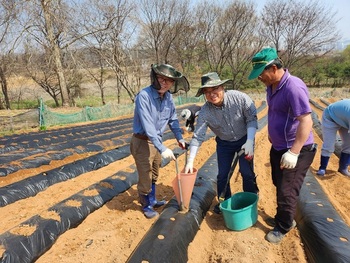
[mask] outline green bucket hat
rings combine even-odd
[[[175,70],[175,68],[170,65],[166,64],[152,64],[151,67],[157,75],[159,75],[167,77],[173,79],[174,81],[181,78],[182,76],[183,75],[179,72]]]
[[[206,88],[215,87],[223,85],[228,88],[232,88],[233,86],[233,81],[229,79],[223,80],[221,80],[216,72],[211,72],[206,74],[201,77],[201,85],[203,85],[199,88],[195,97],[198,97],[203,94],[203,89]]]
[[[156,75],[164,76],[174,80],[175,82],[174,84],[169,91],[169,92],[173,94],[178,92],[180,90],[184,90],[182,91],[188,92],[190,88],[190,85],[186,77],[172,66],[168,64],[152,64],[151,67],[151,83],[154,84],[155,82]],[[155,84],[156,89],[159,85]]]
[[[278,58],[277,52],[276,49],[272,48],[265,48],[253,56],[252,60],[253,68],[248,78],[250,80],[257,78],[260,74],[264,71],[265,67],[269,65]]]

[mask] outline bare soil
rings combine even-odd
[[[275,192],[270,176],[270,168],[268,156],[270,144],[267,138],[267,126],[256,134],[255,163],[255,170],[260,190],[258,208],[258,220],[255,225],[243,231],[232,231],[226,228],[222,215],[218,215],[212,212],[212,208],[218,203],[214,200],[194,239],[188,248],[188,262],[192,263],[213,262],[255,262],[289,262],[302,263],[307,261],[303,245],[298,228],[291,230],[279,245],[271,244],[264,239],[265,235],[271,228],[265,223],[264,219],[269,216],[274,216],[276,207]],[[114,198],[99,209],[91,214],[77,227],[69,230],[60,236],[51,248],[35,262],[39,263],[56,262],[68,263],[89,262],[119,263],[125,262],[152,225],[157,219],[146,219],[141,212],[135,184],[130,189]],[[37,195],[0,208],[1,233],[10,230],[14,233],[29,235],[34,230],[29,227],[17,227],[20,223],[37,214],[52,217],[56,215],[46,213],[48,208],[95,183],[100,181],[129,166],[134,162],[132,155],[128,157],[95,171],[83,174],[73,179],[51,186]],[[328,174],[323,178],[317,178],[327,196],[346,223],[350,226],[350,201],[348,197],[350,190],[350,179],[337,172],[338,164],[338,158],[333,155],[328,166]],[[171,162],[161,169],[157,191],[158,199],[170,200],[174,195],[171,183],[175,176],[175,163]],[[200,168],[215,151],[215,139],[210,139],[202,145],[195,160],[195,167]],[[231,183],[233,192],[242,192],[242,184],[240,175],[235,171]],[[314,175],[319,166],[320,158],[320,152],[318,152],[310,169]],[[36,174],[41,168],[22,171],[22,176],[29,174]],[[11,180],[11,174],[6,178],[0,178],[0,184],[6,185],[6,180]],[[315,138],[320,150],[322,142],[315,132]],[[82,158],[77,156],[72,156],[61,162],[71,162],[73,158]],[[259,113],[259,118],[267,114],[267,108]],[[165,141],[166,145],[174,144],[175,140]],[[184,159],[180,157],[179,166],[184,165]],[[189,141],[192,135],[188,133],[184,135]],[[315,108],[315,112],[321,117],[321,111]],[[162,213],[162,208],[158,208],[158,212]],[[48,166],[44,168],[48,170],[52,168]],[[51,164],[57,168],[57,163]],[[261,102],[256,102],[258,107]],[[0,249],[0,255],[4,252]]]

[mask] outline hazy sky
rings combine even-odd
[[[342,37],[342,40],[350,40],[350,0],[318,0],[326,6],[324,7],[331,7],[333,11],[337,12],[336,19],[334,20],[339,20],[337,24],[337,27]],[[259,9],[263,7],[264,5],[268,0],[252,0],[252,2],[254,2],[258,5]],[[310,0],[305,0],[308,1]]]

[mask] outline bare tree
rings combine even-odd
[[[4,101],[0,100],[0,109],[11,109],[10,102],[8,92],[8,75],[12,72],[8,69],[10,69],[14,51],[17,45],[17,41],[20,33],[16,27],[15,21],[16,15],[18,11],[16,3],[16,0],[1,0],[0,3],[0,51],[1,49],[0,58],[0,80],[1,90],[4,97]]]
[[[108,65],[105,61],[107,56],[105,50],[107,39],[105,31],[94,30],[94,32],[90,35],[81,39],[80,41],[84,47],[82,50],[76,52],[75,60],[87,73],[97,85],[99,89],[102,104],[106,105],[105,96],[105,85],[107,78],[107,69]],[[81,27],[84,27],[86,31],[98,28],[105,28],[107,31],[112,25],[113,15],[114,11],[110,4],[106,4],[106,1],[92,1],[90,5],[84,6],[81,11],[83,19],[81,21]]]
[[[93,62],[88,64],[99,69],[94,71],[89,68],[88,72],[98,85],[100,90],[102,101],[104,103],[104,84],[106,80],[106,68],[112,69],[116,77],[117,81],[116,89],[119,103],[122,90],[126,90],[131,100],[134,101],[135,91],[132,80],[135,74],[134,69],[133,57],[130,54],[130,48],[128,45],[132,45],[133,30],[134,26],[131,22],[131,14],[134,10],[132,1],[122,0],[113,1],[109,0],[100,1],[96,0],[91,0],[90,5],[82,8],[82,13],[84,18],[81,22],[81,26],[84,30],[92,33],[80,40],[92,53]]]
[[[34,51],[28,45],[25,50],[25,57],[24,61],[27,72],[30,78],[42,88],[45,92],[51,96],[54,101],[56,106],[59,107],[59,98],[61,91],[58,80],[57,79],[57,75],[55,70],[55,66],[53,64],[50,60],[50,56],[46,56],[45,54],[40,54]]]
[[[106,61],[114,72],[117,79],[117,91],[118,103],[120,103],[121,90],[124,89],[133,103],[136,92],[136,87],[131,84],[133,81],[132,79],[139,74],[137,65],[138,61],[135,62],[130,53],[133,40],[134,26],[127,20],[130,19],[131,13],[135,9],[133,5],[129,3],[131,1],[123,0],[119,0],[113,10],[114,18],[111,22],[111,27],[106,31],[107,37],[106,56]],[[130,31],[125,31],[127,27]]]
[[[62,106],[69,106],[70,102],[69,97],[69,92],[66,85],[66,80],[63,72],[63,68],[61,60],[61,52],[58,39],[57,38],[63,31],[59,30],[55,32],[55,24],[54,18],[55,18],[54,14],[56,10],[59,10],[63,7],[59,5],[55,6],[54,1],[48,0],[42,0],[40,1],[43,13],[45,25],[46,35],[49,44],[49,48],[52,53],[52,56],[55,63],[55,66],[61,90]],[[55,23],[63,24],[62,17],[64,20],[64,17],[58,16],[62,18]]]
[[[69,30],[69,23],[71,19],[69,17],[68,7],[63,1],[43,0],[37,0],[33,1],[24,1],[21,16],[18,17],[23,27],[27,33],[26,39],[32,42],[34,41],[39,44],[38,48],[46,55],[50,57],[45,61],[50,61],[54,67],[54,71],[57,76],[58,84],[60,88],[60,93],[63,106],[69,106],[71,103],[64,73],[62,49],[66,47],[68,42],[67,37]]]
[[[208,65],[208,70],[211,71],[211,70],[218,71],[218,66],[220,63],[220,55],[217,51],[217,46],[215,42],[218,32],[216,32],[215,27],[218,19],[222,13],[222,11],[219,6],[211,1],[205,1],[197,6],[195,17],[198,19],[196,23],[198,30],[202,34],[199,34],[200,42],[200,48],[199,60],[205,61]]]
[[[191,15],[189,7],[189,2],[185,0],[140,0],[139,10],[139,14],[138,16],[141,27],[139,42],[143,49],[152,52],[150,57],[155,57],[156,63],[164,62],[169,64],[170,53],[176,39],[181,38],[187,33],[186,28],[189,24]]]
[[[187,23],[182,25],[183,33],[178,35],[178,37],[174,39],[172,44],[171,55],[172,61],[180,63],[182,69],[184,74],[187,75],[189,74],[192,68],[197,61],[199,57],[201,51],[200,46],[201,41],[200,36],[201,33],[199,29],[196,25],[194,19],[191,22],[191,20]]]
[[[66,69],[63,63],[67,54],[72,54],[68,48],[78,47],[76,42],[96,32],[105,30],[105,28],[90,28],[82,27],[81,20],[85,19],[81,11],[84,7],[88,7],[93,0],[65,0],[56,1],[52,0],[36,0],[34,1],[25,1],[25,8],[23,9],[22,24],[28,33],[28,37],[40,44],[45,54],[49,55],[55,66],[55,70],[61,91],[62,106],[67,106],[72,105],[74,101],[74,94],[70,94],[70,88],[77,88],[76,84],[72,85],[68,85],[65,73],[70,72],[72,68]]]
[[[318,1],[314,0],[310,1],[290,0],[272,0],[265,5],[262,14],[262,22],[264,26],[262,27],[261,34],[271,41],[271,45],[281,52],[280,53],[286,67],[291,67],[302,60],[307,64],[306,56],[310,59],[323,56],[334,49],[333,45],[339,38],[339,34],[336,28],[336,13],[331,8],[327,8]]]
[[[223,34],[218,37],[218,43],[222,43],[220,48],[223,59],[221,60],[226,63],[221,66],[229,65],[230,71],[230,75],[232,76],[234,89],[240,89],[246,80],[246,77],[251,69],[251,64],[246,62],[256,53],[258,47],[260,48],[262,44],[261,38],[256,37],[255,33],[258,26],[258,19],[254,7],[252,3],[241,2],[237,1],[230,4],[225,9],[222,17],[219,18],[218,22],[218,26]],[[255,46],[251,44],[255,42]]]

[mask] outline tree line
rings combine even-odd
[[[216,71],[219,75],[233,79],[234,89],[242,89],[259,84],[246,81],[251,67],[250,58],[263,47],[271,46],[277,49],[286,67],[294,69],[317,84],[325,78],[330,71],[339,77],[339,69],[323,67],[322,78],[318,73],[321,68],[319,62],[328,63],[335,42],[340,39],[336,26],[336,12],[315,0],[308,1],[296,0],[269,0],[260,11],[253,2],[236,0],[219,1],[195,0],[10,0],[0,0],[0,80],[1,86],[0,109],[11,109],[11,100],[9,94],[9,78],[20,75],[30,78],[52,98],[57,106],[71,106],[74,102],[74,98],[81,95],[81,82],[84,77],[90,78],[99,89],[102,104],[106,103],[105,93],[106,81],[110,78],[117,80],[116,91],[118,98],[122,92],[126,92],[131,102],[142,86],[142,76],[149,74],[150,63],[170,63],[190,78],[195,74]],[[349,78],[350,67],[344,70],[349,62],[342,61],[342,69]],[[311,64],[315,72],[309,72]],[[303,66],[309,71],[302,71]]]

